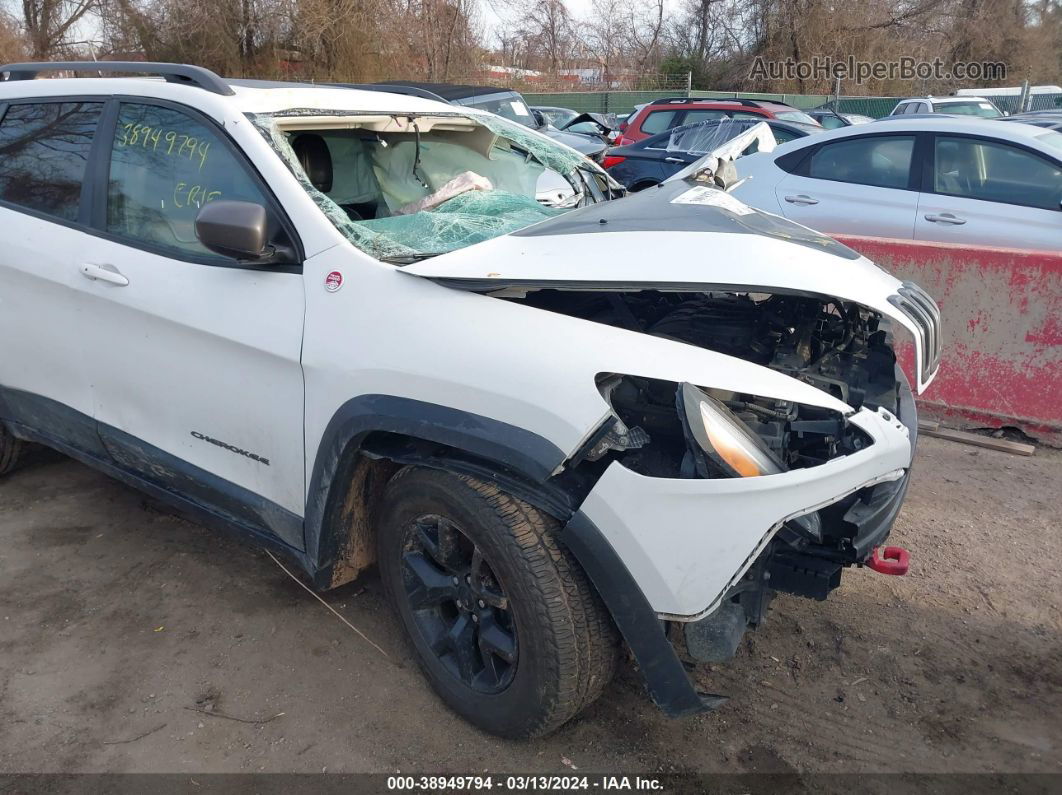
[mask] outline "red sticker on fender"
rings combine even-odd
[[[325,285],[326,290],[330,292],[336,292],[341,288],[343,281],[343,275],[338,271],[332,271],[326,276]]]

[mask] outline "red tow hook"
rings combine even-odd
[[[910,555],[907,549],[893,546],[889,546],[882,548],[874,547],[870,556],[865,564],[874,571],[882,574],[900,576],[907,574],[909,569]],[[882,549],[882,558],[878,557],[878,549]]]

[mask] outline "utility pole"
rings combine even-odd
[[[1019,112],[1023,113],[1027,111],[1030,103],[1030,89],[1029,82],[1027,79],[1023,81],[1021,91],[1019,106]]]

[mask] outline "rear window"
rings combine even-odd
[[[676,110],[662,110],[650,112],[641,124],[641,131],[646,134],[653,135],[664,131],[671,126],[676,114]]]
[[[1000,117],[1001,113],[990,102],[984,101],[969,101],[965,102],[948,102],[936,104],[937,111],[949,114],[968,115],[986,118],[993,118]]]
[[[68,221],[77,221],[83,179],[94,134],[103,103],[65,102],[11,105],[0,124],[0,199]]]
[[[774,117],[780,120],[796,122],[820,126],[818,121],[814,118],[806,113],[794,110],[795,111],[782,111],[773,113]]]
[[[732,112],[721,110],[689,110],[686,114],[683,120],[683,124],[691,124],[711,120],[716,120],[730,117]]]
[[[520,94],[511,93],[500,97],[496,95],[481,99],[477,97],[460,100],[460,104],[490,112],[533,129],[538,127],[534,117]]]

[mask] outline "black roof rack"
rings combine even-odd
[[[707,102],[714,101],[710,98],[703,99],[687,97],[668,97],[654,100],[650,103],[651,105],[674,104],[684,104],[694,102]]]
[[[167,82],[194,85],[211,92],[222,95],[231,95],[235,93],[227,83],[212,71],[194,65],[152,62],[104,61],[64,61],[60,62],[38,62],[7,64],[0,67],[0,73],[6,73],[6,80],[33,80],[39,73],[50,71],[122,72],[155,75],[163,77]]]
[[[748,107],[762,107],[766,105],[778,105],[788,107],[794,107],[787,103],[777,100],[754,99],[735,97],[731,98],[719,97],[671,97],[658,99],[650,103],[651,105],[672,104],[711,103],[726,103],[737,104]]]
[[[447,99],[432,91],[416,86],[398,83],[372,83],[368,84],[346,83],[332,83],[327,85],[343,88],[347,88],[413,96],[451,104]]]

